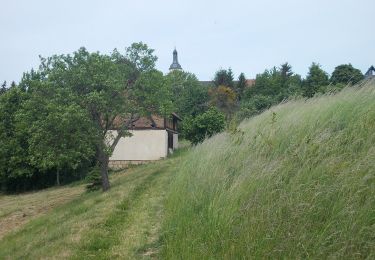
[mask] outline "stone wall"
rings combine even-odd
[[[128,168],[129,165],[135,165],[144,164],[151,161],[139,160],[128,161],[122,160],[110,160],[109,163],[109,168],[113,170],[125,169]]]

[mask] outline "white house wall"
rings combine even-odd
[[[116,147],[111,157],[110,156],[110,161],[138,161],[157,160],[166,157],[168,153],[168,136],[166,130],[159,130],[154,129],[150,130],[135,130],[129,131],[133,134],[131,137],[127,137],[121,138]],[[110,134],[115,136],[117,132],[112,130]]]

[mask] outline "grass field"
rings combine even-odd
[[[0,259],[21,259],[64,258],[81,259],[92,258],[103,259],[118,258],[123,259],[146,258],[152,258],[159,253],[160,241],[160,228],[163,216],[163,201],[168,185],[181,157],[175,156],[169,159],[129,169],[122,173],[117,173],[111,176],[112,188],[109,192],[104,193],[100,191],[88,193],[84,192],[82,186],[55,189],[17,196],[6,196],[0,197],[1,213],[0,220],[3,224],[1,231],[6,234],[0,241]],[[28,211],[31,207],[37,212],[42,209],[42,213],[36,213],[25,216],[28,220],[15,227],[8,227],[10,215],[21,214]]]
[[[272,108],[260,115],[244,121],[236,131],[220,134],[195,147],[180,150],[170,158],[117,173],[111,175],[112,189],[105,193],[99,191],[87,193],[80,184],[20,195],[0,196],[0,259],[41,259],[52,258],[87,259],[254,259],[309,259],[375,259],[375,82],[364,85],[346,89],[336,95],[328,95],[306,100],[291,101]]]

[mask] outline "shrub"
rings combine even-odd
[[[92,191],[99,190],[101,187],[101,179],[100,170],[99,166],[95,166],[89,173],[87,177],[86,178],[87,182],[86,189],[88,191]]]
[[[212,107],[207,111],[205,113],[201,114],[194,118],[187,118],[184,123],[184,134],[185,138],[195,144],[202,142],[206,137],[210,137],[219,132],[223,130],[225,126],[225,118],[224,114],[220,112],[215,108]]]

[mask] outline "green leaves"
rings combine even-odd
[[[308,74],[306,78],[303,82],[303,88],[304,92],[303,95],[307,97],[311,97],[316,93],[320,90],[319,89],[325,86],[329,85],[329,78],[327,73],[321,69],[319,64],[315,63],[311,63],[313,64],[310,66]]]
[[[156,70],[151,70],[146,72],[142,73],[135,83],[134,90],[134,96],[136,99],[139,110],[142,114],[158,114],[165,115],[171,113],[173,109],[171,92],[166,83],[166,81],[161,72]]]
[[[201,85],[195,75],[191,73],[182,71],[175,70],[166,75],[166,83],[172,94],[171,100],[172,100],[175,108],[175,112],[184,118],[190,116],[195,116],[203,112],[207,109],[208,105],[208,91],[207,87]]]
[[[157,57],[153,54],[155,50],[148,48],[147,44],[141,43],[143,42],[139,42],[137,43],[133,43],[131,46],[126,48],[126,53],[125,58],[127,59],[136,66],[136,67],[140,72],[144,72],[149,71],[155,69],[155,64],[157,60]]]
[[[355,68],[350,64],[345,64],[337,66],[332,74],[330,81],[334,84],[342,83],[343,84],[354,84],[358,82],[364,78],[364,77],[361,71]]]
[[[215,108],[212,107],[204,113],[199,115],[194,118],[191,117],[186,119],[184,125],[185,137],[194,144],[202,142],[206,137],[210,137],[219,132],[223,131],[225,126],[225,118],[224,114],[220,112]]]

